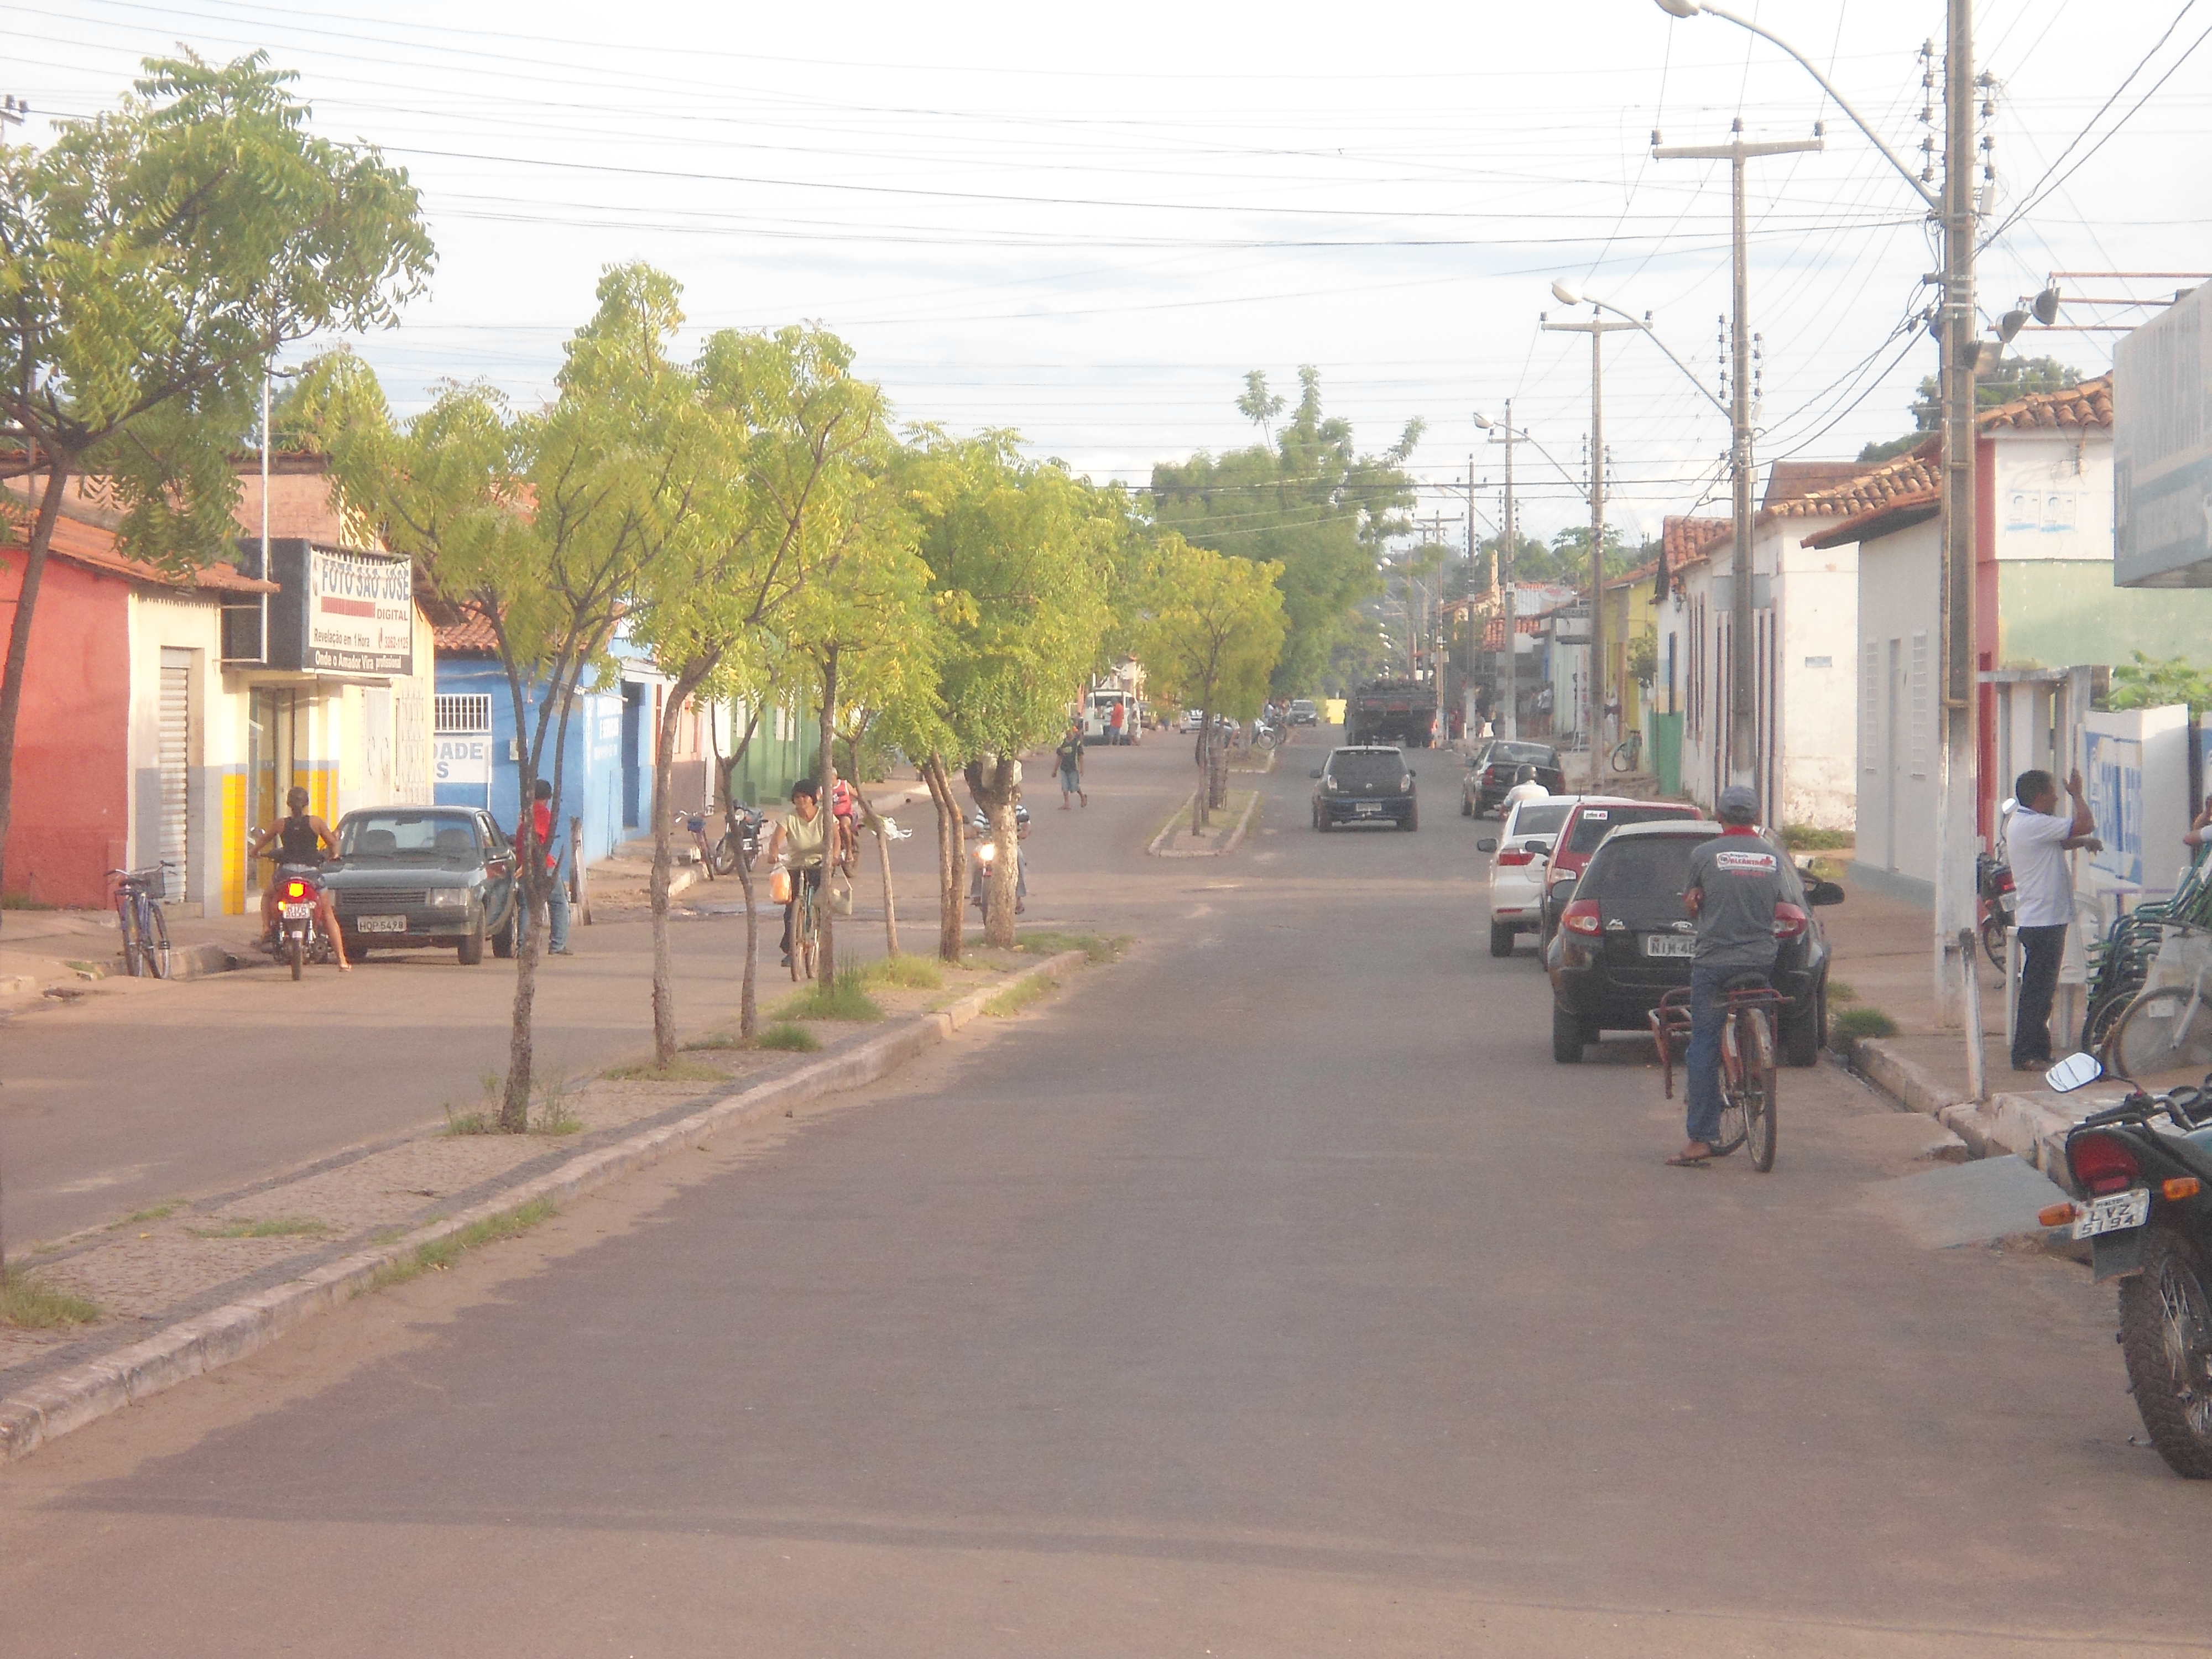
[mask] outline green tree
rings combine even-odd
[[[1202,711],[1199,752],[1202,780],[1210,776],[1216,714],[1246,719],[1261,708],[1290,628],[1277,567],[1194,546],[1170,532],[1160,538],[1150,575],[1140,649],[1150,681],[1168,699]],[[1207,790],[1203,781],[1193,800],[1193,834],[1205,825]]]
[[[1978,376],[1975,387],[1977,410],[1996,408],[2028,396],[2064,391],[2079,385],[2082,378],[2077,369],[2051,356],[2007,359],[1987,374]],[[1920,380],[1911,411],[1915,428],[1892,441],[1868,443],[1856,458],[1863,464],[1874,465],[1911,452],[1942,428],[1941,387],[1937,378],[1930,375]]]
[[[264,367],[278,349],[325,328],[365,330],[389,325],[426,281],[434,258],[414,188],[373,149],[333,143],[307,131],[307,107],[289,96],[290,79],[257,53],[217,68],[191,56],[151,60],[119,109],[69,126],[46,151],[0,144],[0,410],[29,499],[25,558],[0,685],[0,860],[12,809],[12,763],[29,641],[53,532],[72,479],[88,474],[109,478],[125,508],[119,538],[127,552],[179,573],[233,556],[239,483],[230,459],[240,435],[251,428]]]
[[[2212,705],[2212,670],[2191,665],[2185,656],[2155,660],[2139,650],[2131,653],[2132,662],[2115,667],[2106,702],[2109,708],[2120,710],[2186,704],[2192,724]]]
[[[1176,532],[1190,544],[1279,566],[1289,631],[1273,674],[1275,691],[1303,694],[1319,682],[1361,603],[1378,591],[1377,569],[1384,541],[1407,531],[1404,511],[1415,501],[1413,482],[1404,469],[1424,430],[1420,421],[1408,421],[1397,444],[1378,456],[1358,453],[1350,422],[1323,414],[1318,371],[1309,365],[1299,369],[1301,394],[1287,423],[1268,442],[1214,457],[1201,453],[1185,462],[1156,464],[1151,483],[1153,519],[1159,529]],[[1255,372],[1237,406],[1261,426],[1282,409]]]

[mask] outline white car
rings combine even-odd
[[[1498,837],[1479,840],[1477,849],[1492,854],[1490,877],[1490,952],[1498,958],[1512,956],[1517,933],[1540,932],[1544,900],[1544,878],[1552,847],[1571,808],[1581,798],[1574,794],[1523,800],[1510,808]]]

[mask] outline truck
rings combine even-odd
[[[1347,700],[1345,723],[1346,744],[1390,744],[1407,748],[1425,748],[1432,743],[1438,708],[1433,687],[1429,682],[1402,679],[1380,679],[1358,686]]]

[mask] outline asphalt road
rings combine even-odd
[[[1906,1169],[1882,1107],[1832,1069],[1785,1074],[1779,1168],[1663,1169],[1680,1124],[1632,1042],[1571,1069],[1548,1059],[1546,993],[1531,957],[1488,958],[1478,862],[1443,757],[1419,761],[1431,804],[1420,833],[1310,834],[1301,753],[1268,786],[1268,817],[1240,857],[1168,865],[1135,852],[1188,776],[1187,757],[1151,748],[1096,761],[1092,808],[1057,828],[1060,903],[1142,936],[1134,956],[1024,1018],[939,1051],[905,1077],[582,1204],[529,1238],[341,1311],[268,1352],[0,1470],[0,1650],[10,1655],[466,1655],[2116,1654],[2203,1650],[2212,1629],[2203,1550],[2212,1492],[2172,1478],[2132,1435],[2106,1291],[2033,1250],[1919,1247],[1873,1196]]]

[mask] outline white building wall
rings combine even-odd
[[[1787,521],[1777,550],[1783,574],[1776,592],[1780,644],[1778,664],[1782,719],[1778,808],[1780,822],[1846,831],[1855,824],[1856,739],[1853,645],[1857,632],[1858,565],[1856,544],[1825,551],[1802,547],[1803,538],[1818,533],[1823,521]]]
[[[1941,543],[1941,520],[1931,520],[1858,546],[1857,660],[1855,666],[1856,739],[1856,863],[1865,871],[1893,878],[1893,885],[1922,898],[1933,897],[1937,802],[1936,763],[1940,742],[1938,605]]]
[[[244,713],[226,691],[221,668],[220,605],[211,593],[134,586],[127,605],[131,685],[125,749],[131,788],[126,860],[132,869],[153,865],[161,858],[161,777],[160,766],[161,673],[164,650],[189,653],[185,866],[170,892],[188,908],[205,904],[215,914],[221,884],[224,833],[221,777],[234,761]]]

